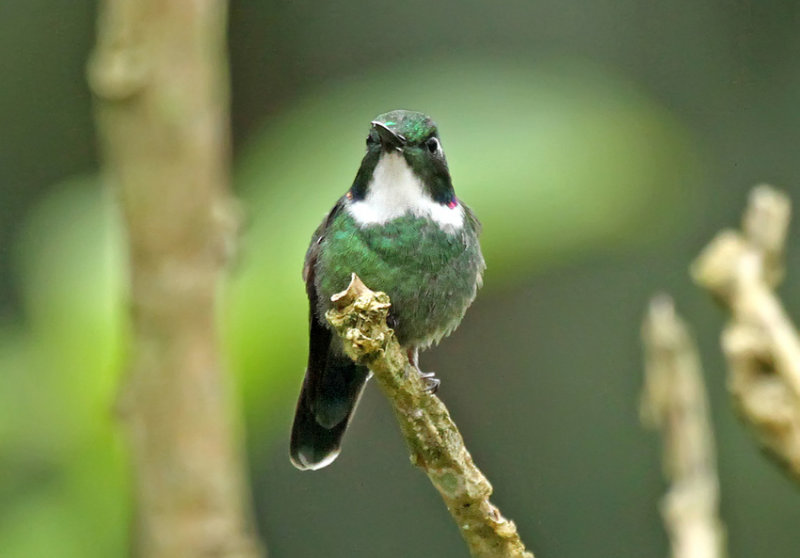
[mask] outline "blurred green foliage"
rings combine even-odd
[[[0,401],[0,446],[4,464],[0,492],[11,505],[0,508],[0,556],[117,556],[125,554],[129,508],[125,461],[112,411],[121,363],[124,319],[123,304],[124,253],[120,223],[113,210],[109,191],[102,190],[95,179],[79,178],[55,186],[30,215],[13,254],[20,274],[26,321],[21,325],[9,325],[0,339]]]

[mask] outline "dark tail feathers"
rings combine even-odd
[[[357,404],[369,375],[368,368],[356,364],[345,355],[339,355],[329,351],[323,366],[315,367],[310,361],[298,401],[291,435],[290,454],[292,463],[300,470],[315,470],[329,465],[339,454],[342,438]]]

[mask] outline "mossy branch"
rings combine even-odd
[[[786,467],[796,480],[800,482],[800,337],[774,291],[783,276],[783,258],[785,240],[790,220],[790,201],[786,195],[768,186],[761,185],[752,191],[744,217],[742,231],[724,230],[706,247],[691,268],[695,282],[707,289],[731,314],[722,334],[722,347],[728,363],[728,384],[742,417],[752,428],[761,444]]]
[[[406,355],[385,322],[391,302],[385,293],[370,291],[355,274],[346,290],[332,297],[333,306],[325,316],[344,341],[345,350],[350,357],[371,369],[381,389],[389,399],[410,451],[412,463],[423,469],[439,492],[469,548],[471,555],[476,558],[533,558],[533,554],[526,550],[513,522],[503,517],[500,512],[489,500],[492,490],[491,484],[475,465],[464,444],[462,437],[443,403],[434,395],[426,391],[422,379],[410,365]]]
[[[713,434],[709,418],[708,404],[697,350],[685,324],[676,313],[671,299],[664,295],[653,298],[643,325],[643,338],[645,350],[645,386],[641,402],[642,419],[645,424],[661,431],[663,436],[665,476],[672,482],[669,491],[662,501],[661,511],[671,543],[673,558],[720,558],[724,556],[724,529],[718,515],[719,489],[715,462]]]

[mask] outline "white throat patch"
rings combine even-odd
[[[400,153],[384,153],[376,166],[365,199],[352,202],[346,206],[347,210],[359,225],[382,224],[410,213],[419,217],[429,217],[445,232],[454,232],[463,228],[464,218],[464,208],[458,203],[453,208],[435,202],[430,196]]]

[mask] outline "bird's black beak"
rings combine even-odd
[[[374,130],[378,133],[381,144],[384,150],[389,152],[397,150],[400,151],[407,141],[404,136],[393,131],[384,124],[378,121],[372,121],[371,124]]]

